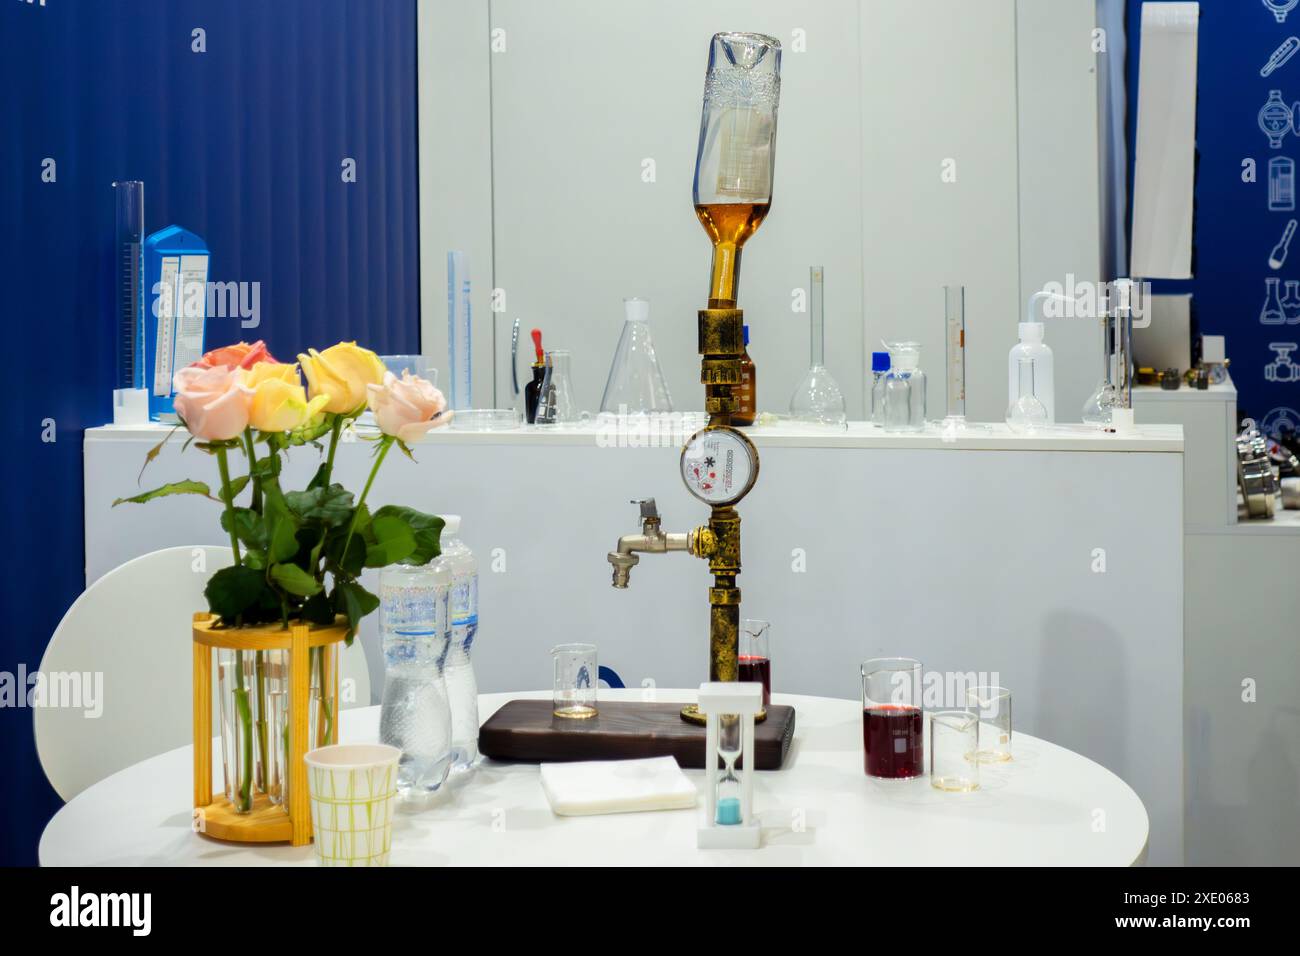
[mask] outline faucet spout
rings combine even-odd
[[[686,533],[664,533],[661,528],[661,521],[654,499],[632,502],[639,505],[642,521],[642,532],[620,536],[616,550],[607,553],[607,559],[613,568],[612,583],[615,588],[624,589],[628,587],[631,569],[639,562],[639,553],[663,553],[683,551],[702,557],[711,555],[716,543],[713,533],[708,527],[700,527]]]

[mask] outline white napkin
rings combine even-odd
[[[682,772],[673,757],[665,756],[645,759],[551,763],[540,764],[541,784],[553,811],[558,815],[582,815],[687,808],[696,806],[697,789]]]

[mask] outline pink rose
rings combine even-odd
[[[200,440],[217,441],[232,439],[240,436],[249,423],[251,403],[254,391],[241,384],[239,370],[219,365],[209,368],[190,366],[176,371],[173,384],[175,393],[174,404],[176,412],[184,421],[190,433]]]
[[[367,384],[367,402],[381,431],[408,443],[418,440],[432,428],[444,425],[451,419],[443,394],[428,381],[405,370],[400,380],[391,372],[385,372],[382,384]]]
[[[279,364],[270,354],[263,340],[250,344],[241,342],[212,350],[204,354],[197,362],[193,363],[195,367],[204,368],[220,367],[250,369],[259,362]]]

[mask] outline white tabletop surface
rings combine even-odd
[[[1132,865],[1145,860],[1148,830],[1146,809],[1132,789],[1110,771],[1071,751],[1025,734],[1014,735],[1015,760],[996,768],[982,767],[981,790],[965,794],[939,793],[924,778],[905,782],[876,781],[864,777],[861,708],[858,701],[775,694],[773,702],[793,705],[797,712],[795,739],[783,770],[758,773],[754,800],[764,830],[760,851],[696,849],[700,809],[581,817],[556,817],[539,786],[537,766],[484,761],[470,774],[458,775],[425,809],[399,811],[394,826],[392,865],[733,865]],[[38,851],[42,866],[312,864],[313,848],[227,844],[191,832],[191,748],[183,747],[141,762],[94,785],[65,805],[46,826]],[[345,711],[339,732],[346,743],[377,738],[379,707]],[[511,698],[548,696],[548,692],[482,695],[479,714],[483,720]],[[657,700],[692,701],[693,691],[658,689]],[[644,699],[644,690],[602,691],[604,699]],[[699,786],[703,771],[686,771]]]

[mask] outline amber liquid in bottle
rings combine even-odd
[[[770,210],[770,201],[759,203],[745,202],[700,204],[695,206],[696,213],[713,243],[713,255],[709,302],[709,308],[735,308],[739,274],[740,249],[748,238],[754,234]]]
[[[746,349],[740,360],[741,381],[735,390],[736,407],[731,416],[731,424],[745,426],[753,425],[757,416],[755,366],[748,352],[748,326],[745,326]]]

